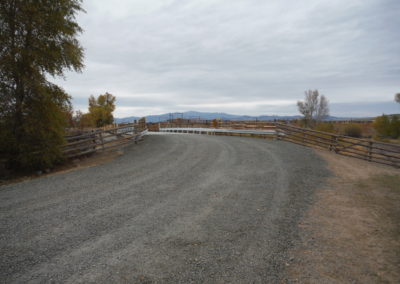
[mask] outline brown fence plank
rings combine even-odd
[[[137,143],[137,141],[142,137],[142,132],[146,130],[145,120],[141,119],[140,123],[132,124],[128,124],[121,126],[114,127],[106,129],[97,129],[93,131],[87,133],[71,136],[64,137],[69,142],[62,147],[65,157],[71,158],[92,153],[100,150],[104,150],[127,144],[128,143],[133,142]],[[117,133],[119,129],[123,129],[126,128],[133,128],[132,130],[124,133]],[[107,141],[104,139],[114,137],[115,139]],[[129,132],[133,133],[132,135],[126,136]],[[111,145],[104,146],[107,144],[113,144]]]
[[[262,128],[275,129],[276,133],[272,135],[280,140],[287,141],[293,143],[310,147],[315,147],[323,149],[327,149],[341,155],[349,156],[365,160],[393,166],[400,167],[400,145],[374,141],[346,136],[303,128],[277,122],[278,123],[267,122],[267,123],[251,121],[252,122],[218,122],[217,127],[213,127],[213,123],[204,122],[189,122],[185,121],[185,123],[161,123],[160,126],[177,128],[188,127],[224,128],[237,129],[253,129]],[[246,136],[257,136],[270,137],[271,135],[254,135],[219,132],[217,131],[213,135]],[[200,133],[206,132],[206,129]]]

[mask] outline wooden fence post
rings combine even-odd
[[[338,138],[335,134],[333,137],[334,137],[334,144],[333,149],[335,153],[338,153],[338,147],[337,149],[338,143]]]
[[[331,139],[329,147],[329,151],[333,151],[334,149],[335,136],[333,135],[331,135]]]
[[[371,141],[369,141],[368,150],[368,161],[370,161],[371,163],[372,159],[372,154],[373,142]]]
[[[104,142],[102,132],[99,133],[99,134],[102,147],[103,151],[104,149]]]
[[[91,134],[92,137],[90,138],[93,138],[92,143],[93,144],[95,145],[91,148],[96,151],[97,146],[96,139],[96,134],[92,129],[92,136]]]
[[[275,128],[276,140],[281,140],[280,133],[280,131],[278,127],[276,126]]]

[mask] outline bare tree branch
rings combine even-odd
[[[324,95],[320,96],[318,90],[309,90],[305,92],[305,101],[298,101],[297,104],[299,112],[303,115],[305,120],[306,126],[311,126],[317,121],[321,121],[326,118],[329,114],[329,110],[328,101]]]

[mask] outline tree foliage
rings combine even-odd
[[[299,112],[304,116],[305,125],[309,127],[312,126],[326,118],[329,114],[329,110],[328,101],[323,94],[320,97],[318,90],[309,90],[305,92],[305,101],[298,101],[297,104]]]
[[[83,66],[83,50],[76,38],[81,29],[75,20],[75,14],[81,10],[81,0],[38,0],[34,1],[18,0],[1,0],[0,5],[0,97],[1,101],[0,114],[0,133],[2,138],[0,154],[8,159],[9,164],[15,168],[39,169],[51,166],[62,158],[60,147],[64,142],[64,131],[71,108],[70,97],[59,87],[47,81],[47,76],[62,76],[65,70],[71,70],[80,71]]]
[[[400,104],[400,93],[397,93],[395,96],[395,101]]]
[[[104,95],[99,95],[97,99],[94,96],[90,96],[89,101],[89,114],[94,126],[99,127],[106,126],[104,125],[112,124],[114,120],[113,116],[113,112],[115,109],[115,105],[116,97],[109,93],[107,91]]]
[[[90,115],[87,113],[83,113],[79,110],[78,110],[74,112],[76,113],[72,113],[72,117],[70,125],[71,128],[75,130],[77,129],[81,129],[91,127],[95,126],[94,125],[91,120]]]

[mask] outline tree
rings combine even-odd
[[[37,169],[49,167],[62,158],[60,147],[64,142],[64,128],[67,122],[67,114],[71,109],[70,97],[61,88],[47,80],[48,76],[63,76],[65,69],[79,71],[83,68],[83,50],[76,37],[82,30],[75,20],[75,13],[82,11],[81,0],[39,0],[35,1],[17,0],[1,0],[0,5],[0,98],[1,102],[0,113],[0,134],[2,138],[0,154],[6,157],[10,165],[15,168],[33,168]]]
[[[400,93],[397,93],[395,96],[395,101],[400,104]]]
[[[89,114],[93,122],[96,127],[101,127],[113,123],[114,119],[112,114],[115,109],[115,105],[116,97],[107,92],[105,94],[101,95],[96,99],[92,94],[89,99]]]
[[[297,104],[299,112],[304,116],[304,120],[306,127],[310,127],[315,125],[315,122],[319,122],[326,118],[329,114],[329,110],[328,101],[323,94],[320,97],[318,90],[309,90],[305,92],[305,98],[304,102],[302,101],[298,101]]]

